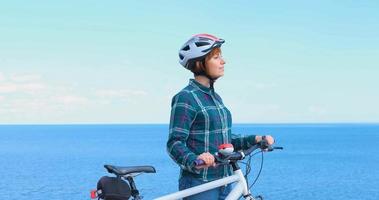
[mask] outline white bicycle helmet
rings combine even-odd
[[[195,61],[200,60],[204,57],[215,48],[221,46],[225,41],[212,35],[208,34],[198,34],[193,36],[180,48],[179,53],[180,64],[190,71],[193,64]]]

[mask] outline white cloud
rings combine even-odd
[[[0,83],[0,93],[8,93],[17,91],[17,87],[18,88],[16,84],[10,83]]]
[[[46,85],[41,83],[39,80],[41,76],[37,74],[18,74],[10,76],[10,78],[7,78],[4,74],[0,72],[0,84],[0,93],[33,93],[46,89],[47,87]]]
[[[34,93],[38,91],[44,90],[47,87],[43,84],[39,83],[16,83],[6,82],[4,83],[0,83],[0,93],[13,93],[17,92],[26,93]]]
[[[43,84],[39,83],[27,83],[29,84],[24,84],[20,85],[21,91],[28,92],[34,92],[46,89],[48,87]]]
[[[15,74],[10,77],[10,80],[16,82],[23,82],[36,81],[41,79],[41,76],[37,74]]]
[[[12,101],[9,105],[10,110],[13,110],[13,112],[27,112],[31,110],[36,110],[43,111],[40,109],[44,108],[46,101],[39,99],[31,99],[27,98],[29,99],[19,99]]]
[[[4,81],[5,79],[5,77],[1,71],[0,73],[0,81]]]
[[[28,74],[8,76],[0,72],[0,78],[4,81],[0,81],[0,121],[5,122],[15,122],[19,123],[30,122],[53,122],[76,121],[95,119],[101,119],[101,116],[96,115],[100,111],[110,111],[118,113],[130,112],[135,105],[138,105],[146,98],[147,92],[139,89],[118,89],[112,88],[106,89],[102,88],[98,90],[96,88],[90,90],[83,88],[78,85],[74,85],[70,82],[59,84],[52,82],[48,82],[36,74]],[[95,115],[89,113],[96,113]]]
[[[64,85],[49,84],[41,80],[41,76],[37,74],[28,74],[14,75],[7,77],[1,73],[1,79],[7,81],[0,82],[0,94],[6,94],[1,96],[0,97],[0,111],[4,116],[8,116],[9,119],[14,119],[32,120],[37,119],[42,116],[53,116],[72,112],[81,108],[89,103],[89,99],[83,94],[79,95],[75,95],[75,88],[68,87]]]
[[[19,123],[30,122],[46,122],[50,121],[59,120],[61,116],[68,116],[73,115],[74,117],[76,112],[82,113],[84,107],[86,109],[86,98],[82,98],[77,96],[65,96],[53,97],[49,98],[45,96],[42,97],[34,96],[23,98],[8,98],[4,101],[0,101],[0,121],[11,121]]]
[[[85,97],[81,96],[73,95],[64,95],[60,96],[56,96],[52,98],[52,101],[58,103],[62,103],[66,105],[76,105],[85,104],[89,102],[89,99]]]

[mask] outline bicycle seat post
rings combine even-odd
[[[132,177],[131,176],[127,176],[126,178],[130,185],[131,189],[131,195],[135,198],[133,199],[138,200],[143,199],[139,196],[139,192]]]

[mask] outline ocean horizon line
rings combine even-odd
[[[88,123],[83,123],[77,122],[79,123],[0,123],[0,126],[93,126],[118,126],[116,125],[125,126],[167,126],[170,124],[166,123],[104,123],[100,122]],[[265,126],[274,126],[291,125],[298,126],[319,125],[379,125],[379,122],[276,122],[268,123],[270,122],[264,123],[263,122],[257,123],[247,123],[243,122],[245,123],[233,123],[233,125],[240,126],[248,125]]]

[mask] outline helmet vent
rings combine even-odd
[[[185,57],[181,54],[179,54],[180,59],[183,60],[184,58]]]
[[[189,45],[185,46],[182,50],[187,51],[190,49]]]
[[[207,42],[195,42],[195,45],[198,47],[209,45],[211,44]]]

